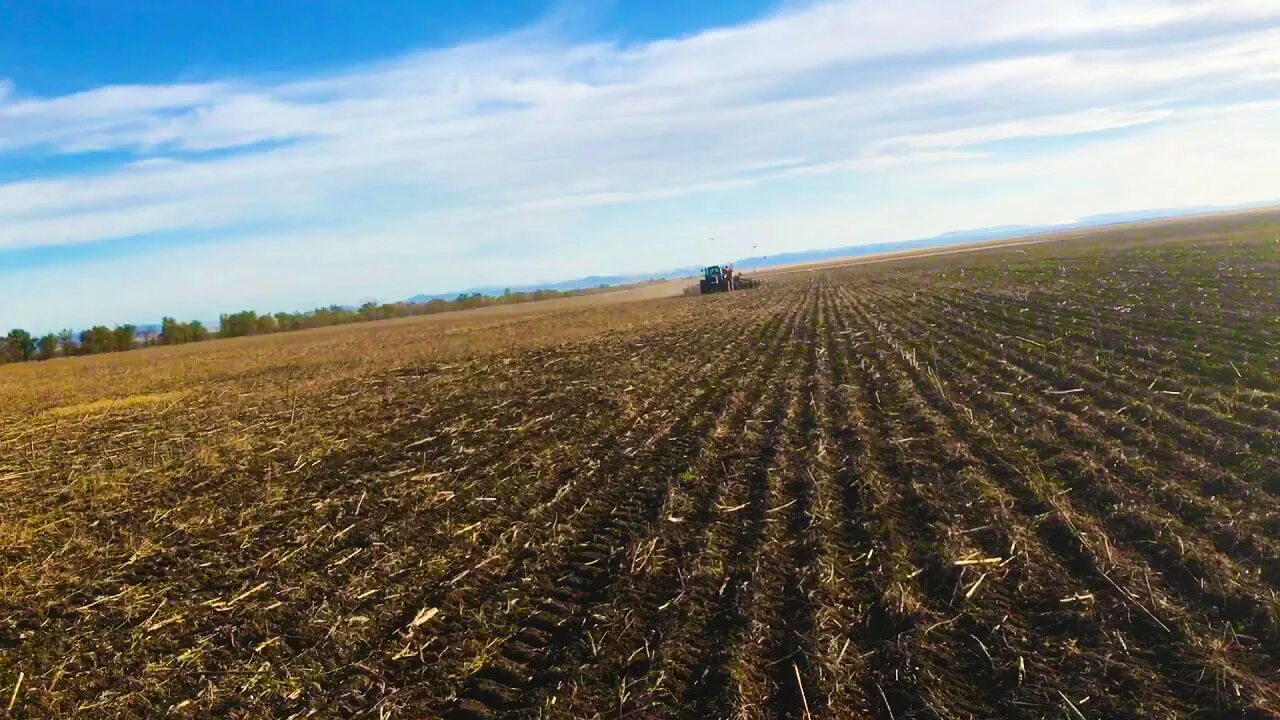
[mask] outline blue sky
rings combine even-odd
[[[660,269],[753,254],[904,239],[970,227],[1067,221],[1085,215],[1145,208],[1256,202],[1280,197],[1280,8],[1271,0],[941,0],[790,2],[354,2],[54,0],[0,4],[0,326],[48,330],[99,323],[154,322],[163,314],[207,319],[233,309],[297,309],[494,284],[522,284],[591,274]]]

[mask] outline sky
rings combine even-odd
[[[1280,199],[1280,5],[1273,0],[836,0],[826,2],[530,0],[478,4],[419,0],[219,0],[49,0],[0,4],[0,326],[44,331],[175,317],[205,319],[238,309],[296,310],[484,286],[521,285],[590,275],[650,271],[787,251],[890,241],[995,225],[1059,223],[1094,214],[1164,207],[1242,204]]]

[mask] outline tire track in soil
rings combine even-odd
[[[168,609],[192,619],[183,623],[182,632],[175,634],[167,631],[158,638],[146,637],[149,654],[147,669],[158,664],[164,670],[166,678],[180,678],[175,682],[159,683],[145,689],[150,691],[161,690],[164,697],[183,696],[181,677],[192,677],[195,681],[188,697],[192,697],[227,675],[220,670],[228,658],[235,658],[246,640],[253,644],[272,636],[263,634],[264,627],[239,613],[229,614],[208,614],[207,623],[198,613],[184,612],[189,607],[200,610],[197,605],[211,593],[225,592],[234,593],[260,579],[251,574],[252,583],[237,579],[244,573],[229,577],[220,576],[223,563],[208,569],[209,563],[188,562],[184,559],[218,556],[243,557],[238,566],[253,568],[253,573],[259,572],[263,563],[278,555],[263,558],[254,552],[277,528],[291,533],[310,534],[327,519],[331,523],[342,518],[334,515],[333,510],[341,507],[341,498],[350,494],[350,507],[357,507],[364,496],[357,482],[354,496],[347,482],[349,475],[345,471],[353,458],[371,458],[375,465],[385,459],[386,455],[372,449],[361,448],[353,452],[341,452],[313,470],[311,475],[330,485],[331,492],[316,492],[316,486],[303,477],[288,486],[307,493],[317,503],[305,502],[300,505],[314,505],[316,509],[326,508],[323,513],[297,515],[297,507],[290,503],[284,505],[293,511],[290,521],[272,521],[266,518],[255,526],[262,531],[254,533],[252,543],[242,543],[242,536],[219,531],[212,546],[201,536],[192,536],[190,542],[177,541],[176,551],[160,556],[147,556],[136,562],[123,563],[124,575],[113,574],[105,581],[118,586],[124,582],[126,590],[131,582],[144,583],[153,577],[169,574],[166,568],[193,565],[199,569],[189,574],[191,581],[187,584],[199,589],[191,598],[180,592],[164,597]],[[281,616],[289,607],[276,605],[269,621],[275,629],[275,637],[284,637],[287,644],[276,644],[268,656],[275,662],[280,662],[282,649],[298,646],[310,632],[304,623],[315,618],[308,614],[300,614],[301,621],[293,621]],[[112,675],[108,677],[80,670],[64,679],[64,687],[90,684],[97,678],[115,687],[128,686],[132,678],[143,673],[144,667],[131,671],[128,659],[131,652],[111,664]],[[188,652],[196,641],[204,654],[198,666],[166,667],[166,662],[154,662],[156,657],[165,657],[165,648],[173,640],[179,641],[166,657],[175,658]],[[298,577],[304,577],[306,585],[315,588],[314,578],[308,568],[281,575],[278,571],[269,571],[268,576],[274,579],[276,585],[292,592],[300,583]],[[338,555],[354,549],[349,545],[360,533],[358,527],[356,532],[347,532],[343,543],[320,542],[315,549],[323,551],[316,556],[336,560]],[[111,611],[108,605],[93,614],[105,626],[116,627],[136,622],[137,618]],[[297,561],[302,560],[302,555],[285,553],[280,547],[288,549],[289,543],[285,542],[274,548]],[[90,594],[96,597],[106,597],[116,594],[108,585],[100,592]],[[218,552],[210,547],[230,548],[230,552]],[[365,554],[345,567],[352,569]],[[320,627],[319,639],[325,636],[325,627]],[[233,516],[231,520],[238,525],[244,521]],[[287,666],[296,657],[287,659],[280,665]],[[304,522],[318,516],[315,523]],[[85,605],[93,601],[91,597],[84,600]],[[302,545],[312,545],[305,538]],[[232,504],[245,502],[238,498]],[[119,519],[113,513],[113,522]],[[241,489],[239,484],[230,487]]]
[[[514,603],[520,600],[521,586],[528,583],[531,576],[552,564],[562,561],[575,531],[573,526],[560,527],[558,517],[552,524],[553,539],[543,538],[544,552],[531,558],[527,552],[513,559],[512,564],[501,572],[484,567],[476,568],[465,587],[436,589],[455,599],[439,601],[438,606],[457,605],[460,613],[464,608],[471,614],[488,615],[486,607],[507,598],[496,611],[500,616],[511,612]],[[579,508],[571,512],[568,519],[586,518],[585,522],[596,522],[601,514],[607,512],[617,493],[606,487],[586,487],[579,483],[576,498],[586,494],[586,502]],[[453,675],[442,668],[453,667],[465,661],[450,645],[429,660],[411,657],[413,668],[407,668],[419,677],[426,668],[436,682]],[[446,618],[443,625],[431,638],[466,637],[473,631],[465,625]],[[612,477],[622,464],[630,461],[626,455],[614,455],[612,460],[592,471],[592,475]],[[624,439],[619,444],[620,452],[627,446],[651,445],[670,429],[670,425],[661,425],[649,439]],[[424,687],[412,687],[410,692],[430,702],[440,703],[447,693],[443,687],[433,692],[424,692]],[[699,383],[704,385],[734,370],[730,364],[720,363],[720,369],[712,372],[710,378],[700,375]],[[780,316],[760,325],[756,338],[762,338],[782,321]],[[561,505],[570,501],[576,506],[578,499],[560,498]],[[413,619],[406,614],[401,627]],[[423,603],[433,602],[429,596]],[[407,679],[403,683],[413,683]]]
[[[711,600],[709,611],[698,637],[703,641],[695,649],[698,659],[693,666],[702,670],[684,690],[679,706],[689,709],[694,717],[726,718],[746,709],[735,690],[741,690],[743,682],[760,681],[758,669],[744,640],[754,602],[758,600],[762,574],[777,577],[776,561],[769,556],[769,501],[772,496],[771,472],[776,470],[784,426],[793,420],[788,411],[797,404],[791,399],[795,384],[786,380],[794,372],[798,347],[797,338],[810,323],[811,300],[805,292],[800,301],[804,311],[799,324],[783,341],[781,352],[784,356],[780,379],[778,371],[771,375],[772,392],[763,406],[758,454],[741,471],[743,495],[727,494],[725,500],[732,503],[733,521],[741,526],[723,556],[713,555],[710,561],[724,563],[723,581]]]
[[[599,640],[591,636],[591,663],[584,663],[568,688],[561,687],[561,696],[570,695],[570,703],[554,708],[557,715],[576,718],[598,713],[600,708],[616,704],[619,716],[646,711],[657,713],[677,706],[691,677],[695,651],[705,645],[687,625],[690,608],[711,603],[706,599],[715,593],[720,581],[711,582],[691,566],[714,540],[716,511],[734,505],[724,497],[737,473],[731,469],[762,453],[759,441],[741,445],[746,427],[759,424],[767,380],[774,378],[783,353],[770,352],[760,379],[737,393],[692,467],[674,480],[649,541],[636,542],[630,573],[617,587],[609,604],[593,613],[603,633]],[[772,351],[786,342],[789,332],[773,342]]]
[[[871,581],[874,541],[867,527],[866,508],[870,507],[864,491],[865,467],[875,463],[866,451],[863,435],[859,431],[860,417],[855,417],[849,394],[847,358],[838,340],[852,333],[840,309],[837,289],[829,286],[824,292],[825,310],[820,330],[821,344],[817,374],[817,400],[814,410],[818,436],[815,469],[816,518],[820,529],[818,535],[827,564],[823,571],[824,601],[819,611],[817,639],[820,673],[826,707],[817,715],[835,717],[872,717],[879,700],[866,694],[873,683],[865,659],[877,651],[871,641],[871,633],[861,626],[870,624],[869,611],[879,594]]]
[[[871,628],[895,618],[895,611],[882,600],[895,590],[900,594],[897,635],[882,638],[865,650],[872,660],[865,691],[877,716],[946,717],[975,713],[987,703],[994,703],[1004,716],[1021,717],[1026,712],[1002,697],[1008,690],[1003,677],[993,671],[993,651],[1000,658],[1000,646],[989,649],[973,633],[991,634],[987,626],[966,621],[963,594],[965,575],[950,563],[955,559],[991,555],[991,548],[980,554],[968,544],[965,536],[951,531],[952,508],[964,500],[952,498],[948,506],[940,505],[925,488],[946,485],[944,465],[927,454],[912,450],[912,443],[926,438],[918,420],[908,415],[900,387],[890,380],[884,360],[861,351],[881,329],[865,315],[852,330],[841,314],[841,336],[848,338],[848,354],[837,345],[836,353],[846,357],[846,368],[857,374],[859,388],[854,412],[865,406],[867,416],[859,421],[863,455],[875,459],[866,476],[887,486],[870,516],[885,524],[879,549],[904,546],[895,562],[913,570],[892,578],[887,593],[883,584],[869,621]],[[866,507],[850,511],[865,523]],[[860,358],[855,369],[847,357],[856,354]],[[956,632],[959,626],[973,632]]]
[[[630,640],[617,640],[627,657],[626,670],[605,681],[606,687],[622,674],[621,683],[629,686],[642,680],[646,687],[636,692],[635,706],[655,711],[680,706],[681,688],[687,686],[697,650],[707,644],[696,639],[705,622],[692,626],[698,607],[709,605],[708,596],[714,597],[720,580],[713,581],[688,564],[706,557],[698,551],[719,541],[712,519],[719,512],[742,510],[728,497],[739,475],[734,469],[761,453],[760,433],[746,433],[756,440],[743,444],[744,428],[760,424],[763,410],[770,402],[759,402],[767,387],[775,395],[780,390],[768,381],[776,376],[776,369],[795,324],[765,350],[768,368],[744,395],[734,401],[735,409],[723,417],[709,444],[695,462],[692,469],[681,476],[666,504],[680,513],[676,523],[655,532],[664,536],[673,535],[670,563],[661,557],[653,563],[665,566],[663,571],[623,589],[615,599],[614,614],[629,619]],[[637,544],[651,554],[658,554],[657,539]],[[651,622],[635,623],[632,615],[653,617]],[[720,466],[731,483],[720,482]],[[746,419],[749,409],[755,419]],[[599,674],[590,675],[599,682]]]
[[[294,562],[303,564],[284,576],[273,573],[277,585],[284,586],[296,584],[299,573],[315,572],[314,568],[318,567],[322,576],[326,566],[332,567],[341,554],[350,560],[350,555],[361,551],[394,545],[398,550],[403,544],[395,540],[397,523],[409,522],[414,512],[402,513],[398,521],[393,517],[372,517],[366,512],[362,518],[330,516],[330,525],[338,538],[343,538],[341,542],[320,543],[319,554],[313,553],[310,559],[295,555]],[[284,634],[287,642],[279,647],[283,650],[292,651],[292,656],[277,652],[270,656],[284,667],[316,654],[325,646],[333,631],[326,633],[329,623],[317,626],[319,632],[310,639],[314,608],[301,614],[291,623],[278,609],[273,620],[277,636]],[[342,646],[328,645],[326,661],[338,671],[325,674],[325,686],[347,695],[352,689],[346,686],[354,675],[368,675],[369,671],[360,669],[361,664],[367,667],[368,657],[353,656],[349,653],[361,647],[348,642]],[[466,469],[454,479],[459,483],[466,479],[465,488],[473,495],[493,494],[485,487],[486,477],[493,478],[484,468],[489,466],[489,459],[514,454],[519,457],[513,445],[495,442],[485,446],[479,454],[467,456],[465,460],[474,471],[468,481]],[[342,608],[343,592],[328,593],[337,596],[338,603],[326,605],[325,611],[332,615],[356,616],[380,597],[395,596],[394,584],[381,587],[380,596],[371,598],[359,597],[351,607]],[[358,560],[344,565],[342,574],[334,574],[332,581],[340,584],[344,577],[348,583],[351,578],[362,577],[362,573],[386,574],[386,570],[373,565],[372,553],[366,552],[354,556]],[[385,506],[379,504],[377,487],[361,482],[353,483],[354,490],[349,486],[334,494],[340,496],[355,493],[360,496],[361,504],[376,510]],[[241,627],[235,634],[254,644],[264,641],[270,636],[253,627]],[[500,427],[509,422],[518,420],[527,409],[502,410],[510,416],[510,421],[503,421],[501,413],[490,417],[488,425]],[[404,453],[385,453],[377,457],[376,464],[393,467],[401,463]],[[345,705],[353,698],[338,696],[329,701],[330,706]],[[340,471],[328,475],[330,484],[348,476]],[[521,438],[524,443],[535,444],[541,442],[539,434]],[[373,497],[366,502],[361,488],[374,490]],[[612,363],[620,362],[627,350],[620,350]],[[377,535],[369,536],[364,528],[375,527]],[[174,656],[187,650],[187,645],[174,650]],[[543,398],[547,393],[534,391],[532,397]],[[327,504],[336,499],[321,492]],[[363,474],[369,476],[369,463],[364,463]],[[437,455],[437,461],[447,460],[449,455]],[[307,694],[308,702],[315,702],[315,694]],[[350,464],[350,457],[340,459],[345,466]],[[563,359],[564,355],[556,355],[551,358],[553,363],[559,358]],[[350,503],[355,507],[357,498],[353,496]],[[202,686],[198,684],[192,690],[198,692]],[[537,357],[546,358],[546,354],[538,353]],[[375,649],[381,649],[381,644],[375,643]],[[448,441],[447,446],[452,447],[453,443]],[[404,510],[412,511],[412,505]],[[336,532],[346,526],[344,532]],[[175,689],[171,686],[167,689],[171,692]],[[370,542],[371,537],[379,542]],[[368,558],[368,563],[359,562]],[[455,520],[459,514],[452,514]],[[398,573],[389,576],[394,579]],[[406,527],[402,532],[410,532]],[[554,396],[549,401],[554,402]]]
[[[917,573],[908,567],[907,542],[900,532],[901,520],[887,509],[894,500],[888,493],[888,477],[878,451],[877,436],[867,415],[871,407],[866,396],[865,360],[853,365],[853,353],[847,353],[833,337],[828,344],[836,395],[830,400],[830,414],[838,423],[835,431],[836,447],[840,461],[836,479],[841,489],[841,535],[845,544],[858,551],[854,562],[865,566],[859,578],[856,602],[863,627],[854,629],[849,638],[861,663],[861,694],[874,720],[895,720],[900,713],[904,717],[928,717],[921,680],[913,670],[911,658],[901,650],[900,639],[919,630],[919,619],[904,606]],[[844,317],[842,299],[837,295],[833,324],[836,336],[847,337],[865,334],[865,330],[855,330]]]
[[[677,588],[666,595],[660,608],[666,613],[658,627],[663,641],[660,651],[648,665],[648,689],[665,716],[686,714],[693,687],[700,681],[704,667],[703,657],[719,639],[705,635],[711,626],[710,617],[729,578],[722,567],[723,557],[733,545],[733,523],[741,517],[737,514],[745,508],[743,486],[746,473],[770,452],[768,433],[749,429],[764,426],[771,410],[779,406],[777,384],[769,384],[767,396],[762,391],[744,404],[744,413],[731,427],[731,438],[719,457],[724,475],[710,467],[698,485],[707,489],[697,506],[695,537],[678,557],[679,564],[674,571],[679,580]]]
[[[775,717],[803,717],[811,693],[814,704],[822,705],[822,690],[815,685],[812,671],[814,606],[806,588],[815,586],[816,545],[810,532],[813,487],[809,476],[808,439],[812,432],[811,386],[816,366],[816,322],[822,294],[813,283],[803,289],[806,318],[789,340],[787,369],[774,375],[782,393],[783,407],[768,415],[774,419],[766,438],[773,455],[770,464],[761,464],[768,499],[763,501],[761,537],[755,548],[744,548],[744,560],[754,559],[754,566],[742,584],[741,595],[729,610],[727,627],[736,631],[737,648],[730,653],[728,672],[733,681],[722,699],[731,706],[720,716],[744,718]],[[754,503],[749,487],[747,501]]]
[[[760,452],[759,441],[742,444],[746,428],[759,424],[768,379],[775,378],[783,352],[773,352],[761,377],[731,400],[732,412],[724,414],[692,467],[673,481],[658,523],[647,540],[638,542],[630,572],[612,593],[611,601],[593,612],[603,636],[590,638],[590,662],[585,662],[558,695],[568,700],[554,709],[556,716],[578,717],[596,714],[600,707],[616,706],[618,716],[647,711],[657,714],[677,708],[692,671],[691,651],[703,645],[686,623],[691,607],[711,605],[707,598],[717,592],[720,580],[710,580],[691,567],[716,537],[713,518],[737,502],[725,500],[738,466]],[[773,344],[774,351],[786,342],[790,332]],[[747,433],[757,439],[760,433]]]
[[[923,526],[927,532],[929,523],[910,521],[921,519],[911,515],[924,509],[918,505],[904,512],[896,500],[899,488],[888,467],[873,449],[881,443],[857,441],[874,435],[860,408],[865,405],[878,415],[879,438],[888,422],[883,411],[870,400],[875,390],[869,384],[859,391],[841,381],[839,389],[854,392],[855,402],[848,405],[857,431],[852,433],[842,426],[837,451],[843,454],[850,450],[857,455],[858,479],[844,482],[844,545],[869,547],[869,551],[858,559],[868,564],[869,595],[867,629],[872,637],[858,639],[858,658],[872,657],[863,688],[877,716],[887,717],[895,713],[918,714],[927,711],[930,700],[923,680],[914,676],[913,660],[908,647],[898,641],[918,630],[924,601],[913,581],[922,573],[911,568],[924,567],[930,553],[911,547],[898,528]],[[876,549],[893,556],[889,565],[869,566]],[[925,668],[922,673],[932,681],[945,671],[941,668]],[[871,383],[864,364],[859,365],[863,383]],[[843,373],[844,363],[838,358],[832,363],[838,373]],[[852,332],[840,320],[838,335]],[[841,477],[847,477],[847,461],[841,463]],[[868,524],[876,527],[875,533],[866,530]],[[890,703],[887,693],[896,696]]]
[[[150,655],[140,656],[138,664],[131,663],[129,651],[106,667],[107,675],[96,669],[75,668],[74,659],[63,687],[84,688],[84,694],[93,695],[106,687],[129,688],[156,666],[163,670],[167,682],[147,687],[138,684],[144,692],[162,690],[165,698],[196,696],[229,675],[222,671],[224,659],[236,656],[236,638],[254,643],[265,639],[258,624],[245,621],[240,614],[213,614],[201,602],[222,593],[232,594],[252,584],[239,577],[254,578],[261,565],[259,538],[272,536],[274,531],[303,532],[308,523],[312,530],[326,519],[327,514],[298,514],[296,505],[288,504],[268,507],[268,514],[284,508],[287,515],[298,522],[264,520],[255,526],[263,530],[247,545],[239,534],[224,532],[220,525],[211,525],[214,536],[195,535],[162,556],[147,556],[136,562],[122,562],[123,574],[107,572],[99,590],[90,585],[84,604],[116,594],[115,587],[146,583],[150,578],[172,576],[193,590],[189,593],[171,590],[161,603],[177,614],[189,616],[180,633],[166,632],[161,639],[147,638]],[[334,477],[341,477],[341,472],[325,473],[364,457],[379,460],[364,448],[330,456],[309,474],[338,489]],[[102,630],[135,624],[140,618],[125,616],[104,607],[92,616]],[[202,667],[170,667],[166,661],[187,654],[197,644],[203,653]],[[290,487],[315,498],[314,485],[304,477]],[[307,634],[284,626],[282,635],[292,643]],[[232,575],[226,575],[227,558],[244,557]],[[82,604],[73,594],[66,598],[70,605]],[[232,508],[244,503],[243,499],[227,501]],[[200,562],[206,557],[218,557],[219,563]],[[76,621],[75,613],[60,616],[65,620]],[[172,649],[166,651],[160,641],[171,641]],[[288,587],[295,582],[281,581],[276,584]],[[241,483],[231,484],[233,490],[243,488]],[[184,683],[183,677],[193,677],[192,683]],[[305,522],[319,516],[314,524]]]
[[[483,529],[450,539],[466,553],[448,569],[435,571],[436,582],[421,585],[421,574],[403,581],[418,580],[416,592],[409,588],[413,599],[399,603],[386,624],[381,639],[371,639],[369,655],[351,663],[352,673],[361,673],[361,667],[379,666],[377,694],[364,701],[368,703],[400,702],[392,694],[438,702],[444,695],[444,687],[426,693],[420,676],[430,670],[429,684],[444,678],[466,659],[452,643],[442,648],[429,645],[456,639],[451,633],[465,633],[465,623],[453,616],[453,609],[483,615],[508,612],[527,566],[560,559],[568,548],[547,538],[547,533],[566,534],[571,528],[561,529],[561,509],[568,509],[564,520],[592,519],[608,508],[609,491],[588,482],[591,477],[611,477],[628,458],[620,454],[626,447],[657,442],[657,436],[643,439],[644,432],[661,433],[666,425],[647,429],[638,423],[604,433],[604,437],[586,447],[597,448],[574,465],[588,464],[590,468],[559,488],[551,486],[538,494],[546,498],[524,514],[510,509],[503,513],[510,520],[494,521],[492,517],[452,518],[452,525],[471,526],[473,520],[485,521]],[[670,392],[660,392],[654,396],[688,395],[682,387],[691,382],[703,383],[733,371],[728,363],[694,368],[675,381]],[[426,643],[416,642],[408,628],[419,611],[433,606],[446,612],[438,633],[426,635]],[[754,341],[759,342],[782,318],[760,324]],[[530,547],[540,543],[550,548],[535,560]],[[388,663],[386,647],[401,647]],[[555,519],[551,525],[533,524],[535,519]]]
[[[352,689],[343,685],[354,675],[367,675],[369,671],[358,669],[369,658],[351,654],[361,649],[359,644],[350,642],[336,643],[329,640],[335,628],[332,616],[344,621],[349,614],[354,620],[368,619],[358,612],[368,613],[389,588],[394,590],[394,583],[390,586],[374,585],[384,592],[379,597],[369,598],[357,597],[358,590],[347,592],[353,579],[357,581],[365,579],[366,568],[359,561],[381,550],[385,552],[396,525],[396,516],[388,517],[376,511],[387,506],[378,504],[376,487],[362,482],[354,483],[355,488],[345,487],[333,494],[340,497],[351,494],[349,511],[363,504],[366,510],[360,518],[346,517],[328,512],[321,518],[328,517],[330,530],[343,542],[320,542],[315,555],[321,577],[325,577],[326,563],[331,567],[325,582],[339,589],[327,592],[325,596],[329,601],[318,607],[292,607],[288,605],[277,607],[270,615],[270,628],[258,623],[250,624],[236,615],[218,615],[218,624],[207,632],[214,633],[226,628],[230,633],[221,633],[230,640],[257,644],[272,637],[285,639],[285,643],[276,643],[271,650],[261,656],[281,668],[298,668],[300,662],[305,669],[307,662],[323,660],[329,669],[318,674],[323,679],[326,689],[333,688],[331,699],[321,704],[326,707],[337,707],[351,702],[349,695]],[[197,681],[191,688],[189,697],[200,695],[210,682],[222,683],[224,678],[236,678],[216,670],[221,663],[220,657],[209,652],[206,656],[215,669],[211,675],[198,667],[177,668],[165,674],[169,677],[190,676]],[[269,574],[277,586],[295,588],[302,583],[296,578],[303,577],[307,585],[315,590],[314,576],[298,575],[303,571],[295,569],[291,575],[280,576],[275,571]],[[198,640],[203,647],[208,643],[209,635],[200,635],[190,641],[182,643],[172,651],[171,658],[190,651],[191,642]],[[465,487],[478,495],[487,473],[476,473]],[[399,516],[402,522],[415,514],[413,504],[396,502],[394,507],[401,510]],[[375,458],[376,462],[388,461],[394,467],[405,453],[381,453]],[[366,551],[356,556],[357,560],[342,567],[345,572],[337,572],[337,567],[344,564],[340,561],[334,565],[331,561],[343,555],[343,559],[362,549]],[[385,566],[371,565],[367,573],[395,579],[399,572],[389,574]],[[336,471],[329,475],[331,483],[340,480],[350,483],[348,473]],[[325,496],[323,504],[340,510],[344,506],[333,497]],[[318,693],[307,693],[300,702],[317,703]],[[512,451],[512,445],[494,442],[494,448],[503,452]],[[484,452],[467,456],[469,462],[483,461],[486,456]],[[368,542],[364,528],[374,527],[376,534]],[[169,697],[179,690],[171,683],[164,688]],[[298,523],[279,523],[280,528],[289,527],[291,532],[296,531]],[[344,609],[344,599],[348,596],[355,598],[355,604]],[[630,350],[625,348],[619,352],[613,362],[619,362]],[[316,615],[320,612],[329,613],[331,621],[324,622]],[[366,502],[361,487],[368,488],[372,497]],[[501,421],[501,414],[490,419],[489,426]],[[552,361],[568,352],[574,348],[564,348]],[[546,358],[546,354],[538,354],[534,357],[540,367],[543,363],[536,358]],[[313,565],[308,560],[306,573],[314,573]],[[514,409],[506,412],[517,412],[511,418],[520,418],[519,412]],[[206,651],[218,651],[217,646],[206,647]],[[536,391],[532,395],[536,399],[544,394]],[[295,553],[294,561],[303,560],[302,556]],[[536,438],[527,438],[528,442],[537,442]],[[371,508],[376,513],[372,516],[368,513]],[[232,585],[228,589],[234,591],[236,586]],[[356,519],[366,521],[357,524]]]
[[[951,403],[931,393],[926,401],[945,417],[953,429],[986,464],[987,469],[1000,483],[1027,516],[1045,519],[1037,525],[1037,533],[1048,548],[1059,557],[1066,569],[1086,582],[1097,597],[1111,602],[1110,615],[1127,618],[1136,639],[1121,643],[1126,649],[1142,647],[1153,658],[1149,664],[1163,680],[1166,690],[1174,697],[1183,697],[1189,706],[1201,713],[1215,709],[1227,710],[1235,717],[1269,717],[1264,703],[1274,702],[1275,691],[1260,679],[1237,671],[1219,655],[1212,654],[1213,643],[1184,624],[1185,612],[1176,618],[1165,613],[1161,608],[1171,606],[1167,599],[1153,603],[1153,609],[1148,609],[1133,593],[1115,584],[1103,567],[1109,564],[1113,572],[1132,575],[1132,565],[1104,561],[1085,539],[1086,535],[1099,534],[1084,516],[1073,513],[1063,497],[1046,497],[1033,480],[1001,455],[1002,449],[970,431]],[[1234,698],[1203,685],[1205,677],[1216,677],[1221,684],[1234,683]],[[1108,548],[1108,555],[1120,553],[1117,549]],[[917,382],[917,387],[930,387],[926,382]],[[971,420],[974,428],[984,427]],[[1114,588],[1121,597],[1110,594]]]
[[[563,675],[566,656],[580,642],[591,608],[603,601],[622,571],[620,559],[626,556],[625,551],[655,519],[671,477],[693,464],[730,395],[715,383],[717,392],[706,392],[685,415],[674,422],[662,441],[648,444],[647,450],[629,462],[641,475],[634,486],[623,488],[618,501],[612,510],[579,536],[562,572],[557,574],[535,612],[527,616],[514,636],[504,643],[492,659],[461,688],[457,699],[448,710],[448,716],[460,718],[516,715],[534,711],[542,693],[550,689]],[[740,378],[740,383],[765,382],[761,364]],[[792,313],[787,324],[796,322]]]
[[[781,470],[785,477],[783,503],[772,511],[787,509],[783,566],[786,570],[779,615],[766,657],[771,683],[767,697],[768,716],[778,718],[803,718],[826,709],[826,689],[818,680],[815,664],[817,609],[821,604],[816,602],[813,594],[820,591],[819,568],[822,558],[822,548],[814,530],[816,482],[813,472],[818,421],[815,407],[817,400],[819,333],[825,325],[825,293],[820,285],[811,285],[808,292],[814,296],[812,318],[800,340],[804,347],[804,363],[797,381],[801,386],[800,393],[792,392],[792,406],[788,410],[788,418],[796,419],[784,429]]]

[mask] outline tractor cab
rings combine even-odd
[[[733,291],[757,286],[757,281],[744,277],[739,273],[735,272],[732,265],[714,265],[703,268],[702,277],[699,284],[700,294],[706,294]]]
[[[700,283],[700,289],[703,294],[718,292],[723,292],[731,290],[732,276],[732,266],[711,265],[703,268],[703,277]]]

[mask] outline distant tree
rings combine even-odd
[[[76,335],[71,329],[65,329],[59,332],[59,344],[64,355],[69,356],[76,355],[79,351],[79,346],[76,340]]]
[[[114,336],[112,330],[105,326],[96,326],[80,332],[80,344],[82,352],[86,354],[93,354],[109,352],[114,348]]]
[[[172,345],[183,344],[193,342],[198,342],[208,339],[209,333],[200,321],[193,321],[186,323],[182,323],[170,317],[163,317],[161,324],[161,330],[158,340],[159,344]]]
[[[161,330],[159,340],[161,344],[169,345],[180,344],[187,340],[183,337],[185,326],[172,317],[163,317],[161,323]]]
[[[220,315],[219,336],[225,338],[247,336],[255,333],[257,326],[257,314],[253,311],[243,311],[236,313]]]
[[[126,351],[134,348],[136,336],[136,326],[128,324],[117,326],[112,332],[111,351]]]
[[[485,304],[486,299],[484,295],[480,293],[476,293],[468,294],[464,293],[457,296],[453,303],[458,308],[468,308],[477,307]]]
[[[237,337],[408,316],[434,314],[453,310],[509,304],[589,293],[596,290],[557,291],[553,290],[514,291],[508,288],[499,295],[487,295],[479,292],[458,294],[453,300],[436,298],[420,303],[406,301],[390,303],[365,302],[357,308],[335,304],[306,311],[261,315],[249,310],[221,315],[216,336]],[[68,356],[128,350],[143,345],[161,344],[171,345],[208,340],[213,334],[199,321],[184,323],[167,316],[162,318],[159,332],[150,329],[140,334],[136,326],[127,324],[111,328],[99,325],[76,333],[68,329],[36,339],[24,330],[16,329],[0,339],[0,362],[23,361],[33,358],[47,359],[60,355]]]
[[[57,335],[50,333],[41,337],[38,342],[37,355],[40,360],[47,360],[53,358],[57,353],[59,346],[59,339]]]
[[[15,328],[9,332],[4,341],[6,353],[12,361],[24,361],[29,360],[36,348],[36,342],[29,332]]]

